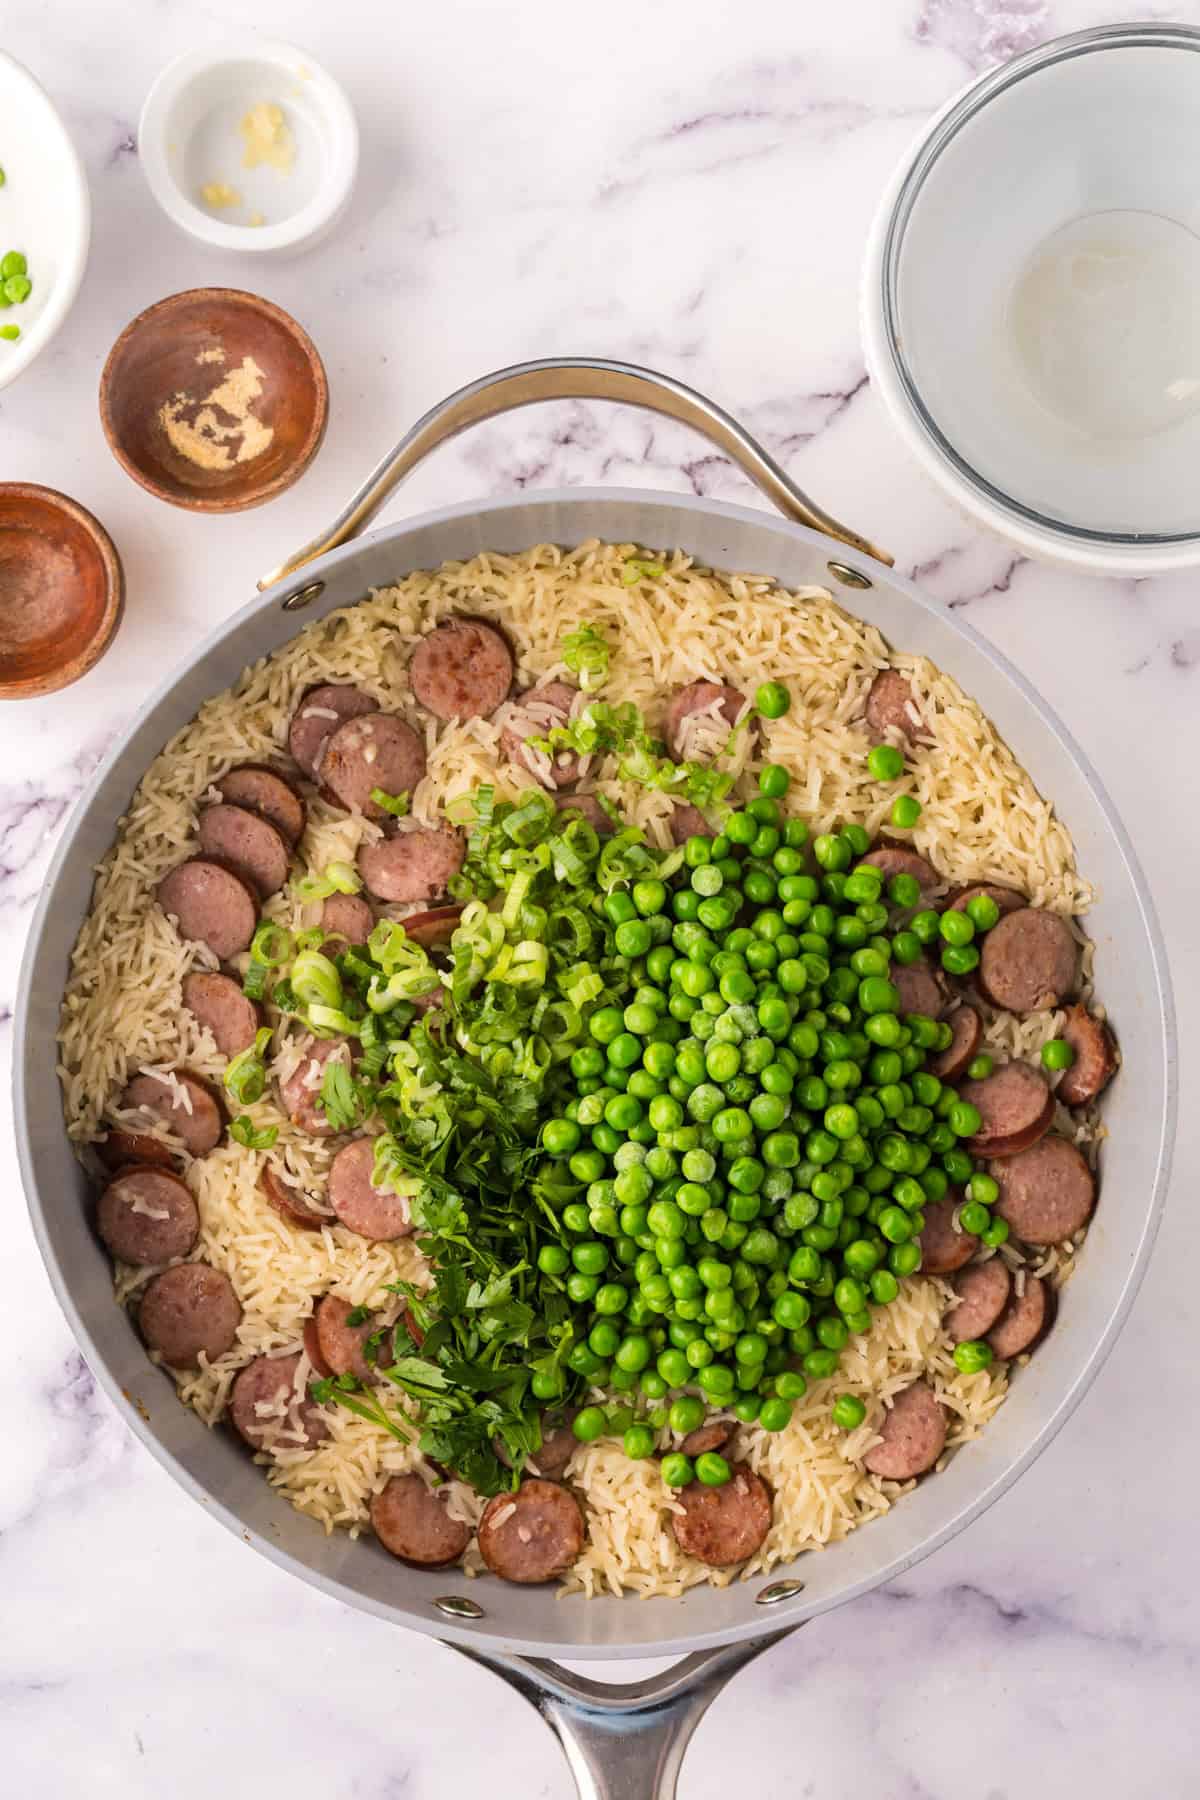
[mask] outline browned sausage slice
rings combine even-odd
[[[335,729],[347,720],[380,710],[377,703],[356,687],[324,684],[307,691],[294,715],[289,728],[288,747],[293,759],[309,778],[315,780],[325,743]]]
[[[325,1361],[321,1349],[315,1316],[310,1316],[305,1323],[303,1334],[303,1346],[318,1378],[327,1379],[333,1375],[333,1371]]]
[[[577,1501],[565,1487],[537,1478],[523,1482],[516,1491],[499,1494],[488,1503],[478,1527],[479,1550],[490,1571],[507,1580],[522,1584],[543,1583],[563,1573],[581,1553],[585,1537],[584,1519]]]
[[[131,1164],[146,1164],[173,1169],[175,1161],[172,1151],[162,1140],[151,1135],[110,1129],[104,1142],[95,1145],[99,1157],[108,1169],[115,1171]]]
[[[380,1320],[371,1314],[359,1324],[350,1323],[351,1315],[359,1311],[343,1298],[328,1293],[319,1302],[314,1312],[318,1342],[323,1358],[335,1375],[352,1374],[365,1384],[373,1383],[378,1377],[379,1358],[368,1363],[365,1351],[366,1341],[381,1330]],[[390,1366],[391,1358],[387,1355],[382,1341],[378,1350],[384,1357],[383,1366]]]
[[[446,621],[429,634],[415,650],[409,665],[410,684],[415,698],[438,718],[448,721],[490,716],[507,697],[513,681],[513,657],[503,637],[496,629],[478,620],[465,618]]]
[[[991,1172],[1001,1187],[994,1211],[1008,1223],[1013,1233],[1029,1245],[1049,1245],[1073,1236],[1089,1219],[1095,1203],[1096,1187],[1094,1175],[1077,1147],[1060,1135],[1051,1135],[1017,1155],[994,1162]]]
[[[332,1215],[321,1211],[298,1189],[284,1182],[269,1164],[264,1166],[260,1174],[258,1186],[274,1209],[289,1222],[305,1229],[317,1229],[334,1222]]]
[[[229,1058],[252,1046],[261,1021],[261,1009],[246,996],[238,982],[225,975],[206,972],[195,972],[183,977],[182,1002],[202,1025],[208,1028],[221,1054]]]
[[[373,1241],[390,1241],[411,1234],[414,1229],[409,1198],[373,1187],[371,1176],[374,1164],[374,1138],[363,1137],[354,1140],[339,1151],[330,1168],[328,1185],[329,1199],[338,1219],[347,1229]]]
[[[873,680],[865,705],[865,718],[871,733],[879,740],[898,730],[911,740],[921,732],[920,718],[910,683],[899,671],[889,669],[880,671]]]
[[[978,1052],[983,1036],[983,1025],[979,1014],[973,1007],[963,1004],[950,1015],[949,1022],[953,1034],[949,1046],[935,1057],[930,1064],[931,1072],[945,1083],[955,1082],[963,1075]]]
[[[1026,1273],[1022,1292],[1018,1296],[1015,1281],[1013,1294],[1004,1313],[987,1335],[987,1340],[997,1358],[1009,1359],[1019,1355],[1031,1348],[1048,1324],[1051,1307],[1047,1284],[1039,1277]]]
[[[570,815],[576,814],[590,825],[599,837],[611,836],[615,829],[613,822],[596,796],[592,794],[572,794],[558,795],[555,800],[555,808],[558,813],[565,815],[569,824]]]
[[[196,1364],[202,1353],[211,1363],[233,1347],[243,1312],[227,1274],[202,1262],[182,1262],[167,1269],[153,1279],[145,1289],[139,1307],[139,1326],[151,1350],[158,1352],[169,1366],[182,1369]]]
[[[670,817],[669,826],[673,840],[676,845],[683,845],[690,838],[695,836],[710,838],[716,834],[701,810],[690,804],[677,804]]]
[[[278,1357],[260,1355],[242,1369],[233,1384],[230,1400],[230,1415],[235,1428],[253,1449],[291,1450],[314,1447],[328,1436],[328,1424],[320,1407],[308,1397],[298,1379],[302,1358],[300,1352]]]
[[[448,946],[462,914],[462,905],[451,905],[407,916],[401,922],[409,939],[428,951],[444,949]]]
[[[278,891],[287,879],[290,852],[286,840],[264,817],[240,807],[222,802],[209,807],[200,814],[198,826],[200,846],[203,854],[229,867],[265,898]]]
[[[288,781],[275,770],[264,764],[245,764],[232,769],[214,784],[224,801],[258,814],[267,820],[293,849],[303,833],[306,817],[303,801]]]
[[[177,1071],[172,1081],[145,1072],[136,1076],[123,1094],[121,1104],[123,1109],[144,1111],[163,1121],[171,1132],[179,1138],[190,1155],[197,1157],[207,1154],[220,1141],[223,1131],[223,1113],[221,1103],[207,1084],[198,1077],[186,1071]]]
[[[456,1561],[466,1549],[470,1539],[470,1528],[464,1523],[451,1517],[442,1499],[415,1472],[393,1476],[381,1492],[373,1497],[369,1508],[372,1527],[385,1548],[398,1558],[420,1567],[441,1567]]]
[[[711,1567],[725,1567],[741,1562],[755,1554],[764,1540],[772,1522],[772,1497],[766,1484],[746,1463],[733,1463],[730,1482],[714,1488],[697,1481],[679,1490],[675,1496],[684,1510],[671,1516],[675,1538],[683,1551]]]
[[[1026,907],[1027,903],[1025,896],[1016,890],[995,883],[977,883],[961,888],[946,903],[949,909],[964,911],[970,900],[981,895],[991,898],[1002,916]]]
[[[899,874],[910,875],[916,879],[921,890],[921,901],[925,901],[927,894],[941,883],[941,877],[931,863],[917,852],[902,845],[881,844],[876,846],[860,859],[861,863],[878,868],[886,881]]]
[[[727,1444],[733,1433],[733,1422],[729,1420],[709,1420],[685,1436],[679,1447],[681,1453],[693,1459],[705,1453],[719,1451]]]
[[[978,1108],[982,1121],[979,1131],[967,1140],[967,1148],[985,1158],[1008,1156],[1026,1149],[1049,1130],[1054,1114],[1054,1100],[1044,1076],[1029,1063],[1014,1061],[1001,1066],[986,1078],[965,1082],[960,1090],[960,1098]]]
[[[539,1449],[526,1459],[525,1467],[528,1476],[552,1480],[560,1479],[579,1443],[572,1429],[574,1410],[566,1413],[549,1410],[543,1414],[540,1422],[542,1439]],[[493,1439],[493,1449],[499,1460],[508,1468],[513,1466],[503,1439],[498,1436]],[[405,1317],[410,1332],[415,1329],[410,1317]]]
[[[465,845],[461,834],[453,829],[420,827],[361,847],[357,859],[358,870],[368,889],[384,902],[416,902],[437,899],[444,894],[449,882],[461,869],[465,856]]]
[[[944,1199],[927,1202],[923,1208],[925,1223],[918,1238],[922,1254],[921,1273],[942,1275],[952,1273],[968,1263],[979,1247],[979,1238],[964,1230],[954,1228],[954,1214],[963,1202],[962,1192],[952,1189]]]
[[[1086,1105],[1094,1101],[1112,1078],[1117,1068],[1116,1043],[1107,1025],[1093,1016],[1082,1005],[1078,1004],[1068,1010],[1062,1033],[1063,1038],[1075,1052],[1076,1060],[1063,1075],[1055,1091],[1055,1098],[1069,1106]]]
[[[748,704],[745,696],[733,686],[701,680],[689,684],[674,695],[667,707],[664,722],[664,737],[671,756],[678,762],[689,760],[690,732],[687,723],[695,714],[709,713],[715,705],[722,724],[732,729],[737,724]]]
[[[340,939],[346,944],[358,946],[366,943],[375,924],[375,918],[368,902],[360,896],[339,893],[326,898],[322,908],[321,927],[333,938]]]
[[[900,1012],[905,1015],[916,1014],[938,1020],[945,1006],[946,998],[944,986],[933,966],[923,956],[907,965],[893,964],[889,975],[900,996]]]
[[[1009,1299],[1012,1284],[1008,1267],[999,1256],[993,1256],[986,1261],[968,1266],[958,1273],[951,1284],[960,1301],[947,1313],[945,1323],[947,1332],[955,1342],[980,1339],[988,1333],[1002,1314]]]
[[[348,811],[356,810],[376,821],[388,820],[391,815],[371,799],[372,790],[378,788],[391,795],[411,794],[427,772],[425,747],[414,729],[394,715],[375,711],[339,726],[329,737],[322,753],[319,771],[323,792]]]
[[[325,1039],[312,1038],[305,1040],[301,1057],[293,1073],[282,1082],[280,1090],[284,1108],[293,1124],[312,1135],[326,1136],[335,1134],[335,1128],[329,1121],[320,1102],[325,1069],[328,1062],[335,1057],[350,1067],[350,1060],[346,1054],[350,1041],[342,1036]]]
[[[947,1431],[945,1411],[926,1382],[920,1379],[897,1394],[880,1425],[882,1441],[867,1452],[863,1460],[868,1471],[890,1480],[907,1481],[927,1471],[936,1462],[944,1447]]]
[[[108,1183],[99,1198],[96,1227],[104,1243],[116,1259],[135,1265],[163,1264],[189,1253],[199,1234],[199,1213],[190,1191],[179,1177],[163,1169],[148,1166],[123,1170]]]
[[[982,990],[995,1006],[1019,1013],[1053,1008],[1076,986],[1078,946],[1066,921],[1059,915],[1027,906],[1004,916],[983,938],[978,973]]]
[[[240,876],[208,858],[195,857],[181,864],[167,874],[157,886],[157,899],[164,912],[175,919],[182,939],[204,943],[221,960],[226,961],[249,947],[258,923],[258,899],[256,893]]]
[[[572,786],[579,779],[580,757],[574,751],[559,749],[551,753],[533,747],[529,740],[546,737],[551,730],[566,727],[578,690],[561,681],[552,681],[517,695],[501,734],[501,745],[508,759],[534,776],[544,788],[553,790]]]

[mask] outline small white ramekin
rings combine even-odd
[[[286,43],[250,39],[212,49],[184,54],[162,71],[146,97],[138,129],[139,158],[153,195],[169,218],[194,238],[213,247],[259,255],[293,253],[313,246],[331,230],[349,202],[357,173],[359,146],[357,120],[343,88],[303,50]],[[297,146],[297,166],[291,174],[269,169],[247,173],[242,165],[243,141],[237,136],[237,117],[263,100],[281,106]],[[205,182],[222,182],[241,191],[247,187],[263,197],[264,223],[248,222],[249,205],[237,208],[239,217],[224,218],[202,205],[199,190]]]
[[[1200,444],[1200,419],[1129,447],[1050,428],[1032,400],[1016,394],[999,351],[998,311],[1031,253],[1065,223],[1122,209],[1152,213],[1200,237],[1200,199],[1193,185],[1195,119],[1200,109],[1200,31],[1177,25],[1131,24],[1101,27],[1052,41],[983,76],[954,97],[926,127],[885,190],[869,237],[861,287],[861,326],[868,373],[907,449],[959,510],[1033,557],[1099,574],[1130,577],[1200,566],[1200,496],[1192,477]],[[1116,516],[1137,482],[1174,514],[1160,525]],[[1047,500],[1065,473],[1073,487],[1072,504]]]

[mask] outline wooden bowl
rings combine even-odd
[[[196,512],[230,512],[263,504],[293,484],[308,467],[321,444],[327,422],[328,390],[323,364],[310,338],[286,312],[256,294],[212,287],[173,294],[139,314],[121,333],[107,359],[100,385],[100,415],[110,447],[127,473],[155,497]]]
[[[97,663],[114,636],[124,607],[124,580],[120,559],[111,539],[92,513],[54,489],[30,484],[0,483],[0,700],[33,697],[56,691],[79,679]]]

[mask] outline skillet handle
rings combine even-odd
[[[580,1800],[675,1800],[677,1778],[688,1743],[704,1712],[730,1679],[758,1655],[790,1633],[786,1629],[734,1645],[693,1653],[661,1674],[634,1683],[612,1684],[577,1675],[551,1659],[489,1656],[459,1644],[451,1646],[504,1679],[535,1708],[560,1741],[575,1780]]]
[[[331,526],[258,582],[260,591],[274,585],[319,556],[359,534],[399,484],[435,449],[471,426],[522,406],[554,399],[602,399],[642,407],[693,427],[734,461],[786,517],[835,538],[859,552],[891,566],[893,558],[819,508],[725,410],[695,390],[667,376],[627,363],[599,359],[553,358],[513,365],[467,384],[428,411],[374,469]]]

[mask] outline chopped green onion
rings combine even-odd
[[[265,919],[258,927],[252,940],[250,951],[252,959],[271,967],[284,965],[292,957],[294,950],[292,934],[283,927]]]
[[[309,875],[293,881],[292,890],[298,900],[306,904],[326,899],[335,893],[354,894],[361,890],[362,882],[353,866],[346,862],[334,861],[327,865],[320,875]]]
[[[297,957],[292,967],[290,980],[293,992],[302,1006],[307,1007],[316,1004],[332,1008],[340,1007],[342,1000],[342,985],[337,969],[331,960],[318,951],[304,951]]]
[[[257,1031],[253,1045],[236,1055],[227,1066],[224,1076],[224,1087],[239,1105],[251,1105],[261,1098],[266,1086],[266,1071],[263,1054],[272,1037],[272,1028],[264,1027]]]
[[[639,558],[630,558],[625,561],[622,570],[622,583],[630,587],[642,580],[658,580],[666,573],[665,566],[660,562]]]
[[[273,1147],[278,1135],[278,1127],[270,1126],[257,1131],[249,1115],[241,1114],[233,1119],[229,1128],[231,1137],[242,1146],[254,1150],[265,1150]]]
[[[608,672],[610,653],[608,643],[594,625],[587,624],[565,635],[562,641],[562,659],[566,666],[579,677],[580,687],[585,691],[593,691],[602,686]]]
[[[247,969],[242,982],[243,991],[247,997],[254,1001],[261,1001],[265,996],[269,969],[265,963],[252,960]]]
[[[392,816],[399,818],[407,815],[409,808],[409,794],[405,792],[393,795],[378,787],[370,789],[370,797],[375,805]]]

